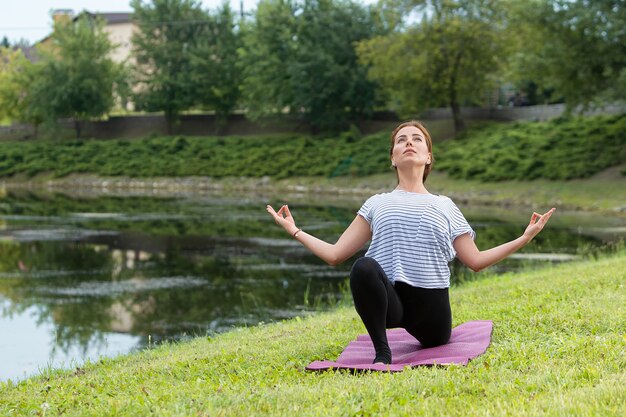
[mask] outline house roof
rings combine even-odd
[[[38,59],[37,52],[35,46],[20,46],[14,49],[20,49],[24,55],[28,60],[32,62],[36,62]]]
[[[103,18],[107,24],[118,24],[131,22],[132,18],[132,13],[128,12],[90,12],[85,10],[73,18],[73,21],[75,21],[84,14],[91,16],[95,16]]]
[[[107,25],[127,23],[132,21],[132,12],[90,12],[85,9],[72,18],[72,21],[75,22],[84,15],[87,15],[91,17],[100,17],[104,19]],[[39,41],[34,44],[36,45],[42,43],[49,39],[53,33],[51,33]],[[71,12],[71,10],[62,10],[66,12]]]

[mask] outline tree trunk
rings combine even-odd
[[[74,126],[76,134],[76,138],[79,139],[80,139],[81,135],[81,121],[78,119],[74,119]]]
[[[455,132],[457,134],[461,132],[465,127],[463,119],[462,120],[460,105],[458,101],[457,87],[456,82],[456,76],[459,70],[462,56],[462,51],[459,51],[455,58],[453,69],[450,79],[449,92],[450,107],[451,107],[454,124]]]
[[[173,129],[174,121],[174,116],[172,113],[168,112],[165,113],[165,114],[167,133],[169,136],[173,135],[174,127]]]
[[[455,100],[453,100],[450,104],[451,109],[453,118],[454,124],[455,133],[459,133],[465,129],[465,126],[464,121],[461,115],[461,109],[459,103]]]
[[[217,109],[215,113],[215,133],[218,135],[223,135],[227,134],[228,130],[228,124],[229,114],[230,114],[228,110],[225,111],[221,109]]]

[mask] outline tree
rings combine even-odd
[[[472,103],[478,100],[492,81],[500,66],[500,59],[505,47],[502,16],[497,7],[498,2],[485,0],[432,0],[412,2],[398,2],[397,6],[408,10],[415,9],[423,14],[420,22],[406,27],[401,25],[392,33],[361,42],[357,48],[361,61],[370,66],[369,77],[381,85],[388,98],[391,106],[402,113],[414,113],[429,107],[446,105],[451,108],[456,132],[465,128],[460,109],[462,103]]]
[[[359,65],[354,47],[356,42],[372,37],[376,33],[377,27],[369,9],[349,0],[267,0],[259,2],[255,20],[244,36],[244,47],[241,54],[244,71],[243,99],[253,119],[286,111],[301,116],[315,130],[339,130],[347,127],[349,121],[366,116],[373,108],[375,101],[374,83],[368,80],[366,67]]]
[[[255,119],[268,115],[281,112],[293,102],[291,87],[288,82],[288,64],[293,58],[296,47],[295,35],[296,29],[296,4],[289,0],[266,0],[258,3],[254,21],[250,25],[245,27],[243,36],[244,46],[240,52],[244,79],[242,93],[248,116]]]
[[[530,78],[546,90],[552,90],[554,96],[564,98],[569,110],[579,106],[585,107],[597,101],[623,99],[626,95],[626,3],[621,0],[536,0],[531,2],[521,1],[516,2],[511,15],[512,26],[518,34],[516,48],[511,60],[512,77],[519,82]]]
[[[0,48],[0,120],[5,119],[11,121],[16,121],[33,124],[36,137],[39,125],[46,119],[46,99],[40,93],[44,74],[41,71],[41,65],[37,65],[30,62],[19,49],[14,50],[6,48]]]
[[[54,121],[62,117],[73,118],[77,139],[81,136],[82,122],[94,118],[100,117],[108,113],[114,104],[114,83],[120,69],[109,56],[114,47],[103,29],[104,20],[85,14],[74,21],[57,24],[52,35],[52,46],[39,52],[42,58],[38,65],[38,78],[32,90],[33,99],[29,106],[42,109],[37,113],[45,114],[49,120]]]
[[[20,76],[25,67],[29,63],[20,50],[13,50],[7,47],[0,47],[0,121],[5,120],[14,120],[19,119],[21,106],[20,99],[24,85],[20,81]]]
[[[136,74],[138,83],[136,101],[138,108],[150,111],[164,111],[168,126],[168,131],[172,134],[174,125],[178,120],[180,113],[192,106],[195,95],[195,87],[190,75],[192,71],[191,53],[196,43],[203,35],[208,25],[208,19],[196,0],[152,0],[149,4],[139,0],[132,0],[130,4],[134,11],[134,18],[139,30],[133,35],[134,55],[137,63]]]
[[[234,16],[228,3],[223,3],[216,13],[208,16],[208,23],[194,48],[191,49],[191,80],[194,86],[195,98],[195,103],[215,111],[219,129],[225,125],[228,116],[237,105],[240,97],[241,71],[238,61],[238,50],[241,46],[241,39],[234,20]]]
[[[10,44],[8,38],[5,36],[3,36],[2,40],[0,42],[0,48],[9,48],[10,46]]]

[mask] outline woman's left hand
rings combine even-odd
[[[523,236],[527,238],[529,242],[541,231],[549,219],[556,209],[557,208],[553,208],[542,215],[538,213],[534,212],[531,217],[530,222],[525,231]]]

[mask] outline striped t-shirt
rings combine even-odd
[[[365,256],[374,258],[381,266],[391,282],[400,281],[420,288],[448,288],[450,284],[450,270],[448,265],[456,255],[452,242],[457,237],[468,232],[474,240],[475,233],[459,209],[448,197],[429,194],[414,193],[401,190],[395,190],[389,193],[378,194],[371,197],[365,202],[358,212],[370,225],[372,232],[371,243]]]

